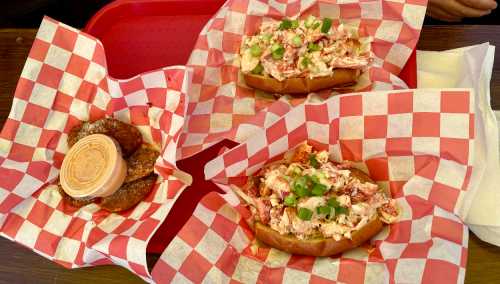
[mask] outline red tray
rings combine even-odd
[[[84,31],[100,39],[105,48],[109,74],[116,78],[125,79],[143,72],[171,65],[185,65],[199,33],[205,24],[225,1],[221,0],[118,0],[107,5],[91,18],[85,27]],[[166,220],[161,226],[148,244],[147,251],[151,253],[161,253],[191,215],[198,201],[206,194],[211,191],[220,191],[215,185],[204,180],[203,165],[216,156],[222,146],[231,147],[236,146],[234,142],[224,141],[190,158],[178,162],[179,168],[193,175],[193,184],[182,193]],[[399,76],[412,88],[416,87],[416,60],[415,51]]]

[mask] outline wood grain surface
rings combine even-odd
[[[139,278],[127,270],[117,266],[105,266],[68,270],[34,253],[28,249],[0,237],[0,283],[104,283],[108,284],[119,283],[144,283]],[[2,126],[10,110],[13,95],[17,82],[37,30],[9,29],[0,30],[0,127]],[[418,45],[418,49],[431,50],[443,50],[481,43],[489,41],[493,45],[500,46],[500,26],[425,26]],[[500,248],[481,241],[471,233],[469,243],[469,253],[465,280],[466,284],[487,283],[500,283]],[[500,49],[497,49],[492,82],[492,104],[494,109],[500,109]],[[148,261],[150,268],[157,259],[158,255],[148,255]]]

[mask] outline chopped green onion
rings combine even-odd
[[[299,25],[299,21],[296,19],[294,20],[292,20],[291,23],[291,27],[292,29],[296,29]]]
[[[259,57],[262,53],[262,50],[259,45],[255,44],[252,47],[251,45],[250,51],[251,55],[255,57]]]
[[[309,189],[307,187],[299,185],[295,185],[294,187],[294,191],[297,196],[302,197],[309,196],[311,193]]]
[[[305,57],[304,57],[301,62],[301,63],[304,68],[307,68],[308,66],[311,62],[309,58]]]
[[[297,203],[297,201],[296,196],[294,194],[290,194],[284,198],[284,203],[286,206],[295,207]]]
[[[348,209],[344,207],[335,207],[335,211],[336,215],[344,214],[348,214]]]
[[[263,66],[259,63],[251,72],[253,74],[262,74],[263,70],[264,70]]]
[[[310,28],[313,24],[316,18],[314,16],[310,15],[306,20],[304,23],[304,24],[306,28]]]
[[[292,43],[297,47],[300,47],[302,45],[302,41],[299,35],[295,35],[292,39]]]
[[[340,206],[340,203],[335,199],[337,198],[330,198],[327,202],[329,206],[333,207],[335,208]]]
[[[332,25],[332,20],[329,18],[324,18],[322,23],[321,30],[322,33],[328,33]]]
[[[321,50],[320,46],[317,44],[313,43],[309,43],[308,46],[308,50],[311,51],[317,51]]]
[[[318,177],[319,176],[314,175],[310,176],[310,177],[313,183],[317,184],[321,182],[320,181]]]
[[[264,34],[263,37],[264,41],[269,42],[271,40],[272,36],[272,34]]]
[[[276,44],[273,44],[271,48],[272,54],[273,59],[278,60],[282,58],[284,54],[285,50],[283,46],[280,45],[275,43]]]
[[[321,24],[320,22],[316,22],[315,24],[314,22],[314,26],[313,24],[311,28],[314,30],[318,28]]]
[[[316,208],[317,214],[322,214],[327,215],[331,213],[331,207],[327,206],[320,206]]]
[[[292,28],[292,21],[288,19],[283,19],[280,24],[279,27],[280,30],[284,30]]]
[[[314,185],[312,190],[311,192],[313,196],[321,196],[327,191],[327,187],[324,185],[319,183]]]
[[[314,213],[310,210],[306,208],[299,208],[297,216],[301,219],[307,221],[311,219],[313,214]]]
[[[309,162],[311,166],[315,168],[319,168],[320,164],[317,160],[316,157],[316,155],[312,154],[310,154],[309,157]]]

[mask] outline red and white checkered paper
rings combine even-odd
[[[472,91],[460,89],[444,90],[423,89],[398,91],[358,93],[333,97],[322,103],[308,103],[298,106],[266,128],[255,132],[246,142],[224,153],[205,166],[206,179],[211,179],[227,192],[224,196],[213,192],[203,199],[190,219],[165,251],[152,273],[154,281],[161,282],[227,283],[232,280],[242,283],[331,283],[463,283],[467,256],[468,229],[455,214],[467,189],[472,171],[474,132],[474,98]],[[335,161],[350,160],[370,175],[382,187],[390,190],[402,210],[402,216],[398,222],[387,227],[371,241],[375,249],[370,252],[362,247],[344,253],[339,257],[312,257],[293,255],[270,248],[256,248],[254,237],[245,220],[250,213],[229,188],[229,184],[240,185],[246,181],[246,177],[257,171],[268,161],[305,141],[318,148],[328,150]]]
[[[238,69],[237,56],[244,35],[251,35],[256,32],[262,21],[280,20],[284,17],[296,17],[305,18],[309,15],[332,18],[335,26],[340,23],[359,31],[360,37],[373,37],[372,48],[375,55],[375,61],[353,89],[357,91],[407,89],[406,84],[397,76],[406,63],[418,40],[425,13],[427,0],[393,0],[305,1],[275,1],[229,0],[224,5],[206,25],[202,31],[187,64],[194,69],[192,88],[189,93],[188,117],[180,143],[179,158],[186,158],[226,138],[243,143],[255,130],[269,125],[304,99],[293,99],[287,96],[277,100],[270,94],[254,90],[246,86]],[[320,97],[327,97],[332,94],[329,90],[320,93]]]
[[[185,67],[172,67],[145,73],[127,80],[116,80],[108,76],[103,46],[98,40],[79,31],[45,17],[40,27],[17,86],[10,114],[0,135],[0,224],[0,235],[30,248],[39,254],[68,268],[115,263],[127,268],[146,280],[150,279],[146,261],[146,246],[155,231],[163,221],[185,184],[171,174],[175,168],[177,142],[184,123],[187,104],[187,93],[191,75]],[[146,142],[157,144],[161,149],[161,155],[154,168],[160,176],[154,190],[134,208],[118,214],[111,214],[94,204],[78,209],[71,207],[63,202],[54,182],[67,149],[67,134],[70,129],[81,122],[101,118],[108,116],[135,125],[141,132]]]

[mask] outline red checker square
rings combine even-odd
[[[181,239],[187,243],[192,247],[195,247],[202,238],[208,229],[208,227],[197,218],[193,216],[187,222],[181,230],[178,235]]]
[[[370,175],[370,177],[376,181],[386,181],[389,179],[388,168],[388,159],[385,157],[379,157],[377,158],[373,158],[365,161],[365,163],[368,168]]]
[[[208,194],[199,202],[203,203],[201,204],[210,210],[214,211],[218,211],[222,206],[226,204],[226,202],[224,199],[214,192]]]
[[[225,62],[224,56],[222,52],[223,51],[218,50],[214,48],[210,48],[208,52],[207,62],[207,66],[216,67],[223,65]]]
[[[228,276],[232,276],[237,266],[240,255],[232,246],[227,246],[223,253],[219,258],[215,264],[216,267],[222,271]]]
[[[403,197],[403,188],[406,183],[405,181],[390,181],[389,184],[389,188],[391,193],[391,197],[394,198],[398,198]]]
[[[412,217],[414,220],[419,219],[426,216],[433,215],[434,207],[434,206],[425,200],[420,197],[416,196],[412,195],[414,196],[407,196],[406,198],[409,204],[411,204]]]
[[[54,256],[59,242],[61,238],[61,237],[57,236],[46,231],[42,230],[39,235],[35,244],[34,248],[48,255],[53,256]]]
[[[356,161],[360,161],[362,160],[362,156],[363,150],[362,140],[342,140],[338,142],[340,142],[340,146],[343,160]]]
[[[387,138],[386,141],[386,153],[390,156],[403,156],[412,155],[412,139],[408,137],[406,138]]]
[[[204,74],[204,67],[198,66],[191,66],[191,67],[193,71],[192,82],[194,84],[201,84],[203,80]]]
[[[372,116],[365,116],[364,119],[364,136],[366,139],[385,138],[387,135],[387,116],[383,115],[374,115]]]
[[[220,236],[225,240],[229,242],[233,236],[233,234],[238,226],[239,225],[235,223],[222,216],[217,214],[214,221],[211,226],[212,231],[213,230]]]
[[[152,219],[147,219],[142,223],[134,233],[133,236],[134,238],[146,241],[150,235],[160,223],[156,220]],[[138,221],[133,221],[136,222]]]
[[[26,162],[31,161],[34,153],[35,148],[34,148],[20,144],[14,142],[10,150],[8,157],[9,159],[20,162]]]
[[[109,245],[109,254],[112,256],[118,257],[124,259],[128,258],[127,257],[127,247],[130,237],[126,236],[115,236],[111,241]]]
[[[26,123],[42,128],[43,128],[44,125],[47,117],[49,113],[49,109],[30,103],[28,103],[24,112],[22,120],[25,124]]]
[[[0,167],[0,179],[0,187],[3,189],[11,191],[17,186],[25,174],[22,172],[18,171],[14,169],[10,169],[2,167]],[[1,214],[4,211],[0,211]]]
[[[202,84],[199,100],[201,102],[203,102],[214,98],[218,89],[218,87],[217,86],[203,85]]]
[[[106,66],[106,57],[104,52],[104,48],[98,42],[95,47],[93,55],[91,60],[95,63],[101,66]]]
[[[59,25],[52,41],[53,45],[54,44],[69,51],[72,51],[75,45],[77,38],[77,33],[73,31],[71,31]]]
[[[89,60],[75,54],[72,54],[71,56],[68,64],[65,71],[74,75],[80,78],[84,78],[90,64]]]
[[[236,12],[246,13],[246,12],[248,8],[248,0],[239,0],[241,1],[236,1],[231,5],[229,5],[231,11],[238,11]]]
[[[11,238],[15,238],[16,235],[23,223],[24,223],[25,219],[13,213],[14,214],[9,214],[5,220],[5,221],[2,228],[2,233],[3,233]],[[1,213],[5,213],[7,211],[3,211],[0,207]],[[5,202],[1,204],[0,205],[2,207]]]
[[[191,116],[188,122],[188,130],[193,133],[205,133],[209,132],[210,128],[210,117],[209,113],[204,115],[195,115]]]
[[[71,262],[67,262],[59,259],[53,259],[54,262],[68,269],[72,268],[72,264],[73,265]]]
[[[45,148],[55,150],[58,144],[60,137],[62,134],[60,131],[43,129],[38,142],[37,147]]]
[[[172,90],[181,91],[184,80],[185,72],[183,69],[169,69],[164,71],[165,73],[165,77],[167,81],[167,85],[168,89]]]
[[[467,190],[467,188],[469,184],[471,178],[472,172],[472,166],[468,166],[466,172],[466,176],[465,176],[463,184],[461,190]]]
[[[104,117],[106,115],[106,111],[97,107],[94,105],[90,105],[89,112],[89,121],[94,121]]]
[[[411,231],[411,221],[400,221],[396,223],[391,225],[390,226],[390,231],[388,236],[386,239],[386,241],[394,243],[407,243],[410,241]]]
[[[37,82],[49,87],[56,89],[58,88],[60,82],[64,72],[58,69],[47,64],[43,64],[39,74],[37,78]]]
[[[467,263],[468,253],[468,249],[463,247],[462,248],[461,259],[460,266],[464,268],[466,267]]]
[[[262,22],[262,16],[255,15],[251,15],[247,14],[246,17],[245,21],[244,34],[247,35],[253,35],[257,33],[258,31],[258,27],[260,27]],[[241,46],[241,39],[240,37],[239,41],[231,42],[228,43],[232,44],[237,45],[237,47]],[[234,52],[232,53],[238,53],[238,51]]]
[[[170,129],[172,122],[173,113],[166,111],[164,111],[161,116],[159,122],[160,127],[163,131],[168,132]],[[147,113],[147,112],[142,114],[143,118],[144,119],[140,119],[143,125],[149,125],[149,117]],[[147,109],[143,108],[144,111],[147,111],[145,110]],[[136,121],[139,122],[139,120]]]
[[[214,98],[213,112],[216,113],[232,113],[233,111],[233,107],[234,99],[226,96],[218,96]]]
[[[271,144],[283,137],[287,136],[288,131],[287,130],[286,124],[284,119],[283,118],[278,121],[269,127],[266,131],[267,143]]]
[[[370,79],[371,81],[390,82],[390,73],[387,71],[381,68],[377,67],[374,67],[370,69]]]
[[[267,266],[263,266],[259,274],[258,278],[257,283],[283,283],[283,276],[285,272],[285,268],[281,267],[272,268]]]
[[[318,105],[305,105],[305,113],[306,121],[311,121],[324,124],[328,124],[329,123],[328,116],[328,109],[326,104],[320,104]]]
[[[30,162],[27,169],[27,173],[41,181],[46,181],[50,172],[51,164],[45,161],[33,161],[31,162]]]
[[[69,113],[69,112],[73,99],[74,98],[63,93],[58,91],[55,97],[54,101],[52,105],[52,110],[59,111],[65,113]]]
[[[222,158],[223,158],[225,167],[231,166],[232,165],[243,160],[248,156],[246,146],[242,145],[244,146],[237,147],[226,153]]]
[[[309,280],[309,283],[312,284],[328,284],[332,283],[332,281],[321,277],[316,275],[312,274]]]
[[[288,144],[290,149],[294,147],[305,140],[306,137],[307,139],[307,129],[305,124],[304,124],[291,131],[288,135]]]
[[[138,264],[133,262],[128,262],[129,265],[132,270],[132,271],[141,276],[145,277],[149,277],[149,274],[146,267],[143,265]]]
[[[411,92],[404,92],[392,93],[388,95],[388,113],[391,114],[405,113],[409,113],[413,112],[413,92],[409,91]]]
[[[466,165],[468,164],[469,150],[469,140],[464,139],[452,138],[440,138],[440,154],[441,158],[457,161],[459,163]]]
[[[122,92],[124,96],[128,94],[136,92],[140,90],[145,89],[142,79],[140,77],[136,77],[136,78],[126,81],[119,82],[119,85]]]
[[[381,20],[377,19],[364,19],[360,22],[359,29],[359,33],[360,37],[364,37],[376,34],[377,30],[381,23]],[[373,45],[372,48],[374,47]]]
[[[69,115],[66,123],[64,132],[67,133],[74,127],[81,124],[81,121],[79,119],[72,115]]]
[[[85,245],[82,243],[80,243],[80,246],[76,257],[74,261],[74,263],[81,266],[85,264],[83,258],[85,250]]]
[[[427,112],[425,113],[413,113],[413,120],[412,135],[418,137],[440,137],[440,113],[431,113]]]
[[[167,194],[167,198],[173,199],[178,193],[184,189],[185,184],[180,181],[176,181],[178,182],[169,182],[169,185]]]
[[[126,219],[122,221],[121,221],[120,225],[113,230],[112,233],[115,234],[119,235],[121,234],[132,227],[137,221],[130,219]]]
[[[153,270],[152,272],[152,276],[153,280],[157,283],[171,283],[177,272],[176,270],[162,260],[160,259],[155,265]]]
[[[289,260],[287,264],[287,267],[293,268],[299,270],[311,273],[316,258],[311,256],[306,256],[292,255]]]
[[[383,16],[384,20],[388,20],[401,21],[401,15],[403,15],[403,10],[404,4],[402,3],[386,2],[382,2],[382,4]]]
[[[128,109],[128,106],[126,101],[124,97],[116,97],[118,98],[113,98],[111,99],[109,104],[108,104],[106,112],[109,113],[113,113],[121,110]]]
[[[287,17],[292,17],[298,14],[299,14],[301,6],[301,2],[299,1],[294,2],[288,3],[288,5],[286,5],[286,8],[285,13]]]
[[[337,279],[339,282],[352,283],[364,283],[366,264],[365,262],[349,259],[340,259],[340,265]]]
[[[437,157],[433,156],[420,155],[414,157],[414,161],[415,173],[420,176],[423,177],[433,180],[434,179],[437,172],[438,167],[439,163],[439,159]]]
[[[457,283],[458,279],[459,270],[459,266],[451,263],[440,260],[428,259],[425,265],[424,273],[422,277],[422,283],[441,283],[439,284]]]
[[[357,19],[361,18],[361,8],[359,4],[360,3],[354,3],[350,4],[347,4],[339,5],[340,11],[340,19]]]
[[[384,61],[382,68],[386,70],[393,74],[397,74],[401,71],[401,67],[398,66],[388,62],[389,61]]]
[[[84,227],[86,223],[86,221],[80,218],[76,217],[75,217],[73,218],[72,218],[67,228],[64,233],[64,237],[76,240],[81,240],[83,237]],[[98,235],[100,232],[95,231]],[[101,236],[104,237],[106,233],[102,232],[105,234]],[[94,229],[92,232],[94,233]]]
[[[202,49],[204,50],[208,49],[208,43],[207,36],[205,35],[200,35],[196,43],[195,48],[198,49]]]
[[[469,138],[474,138],[475,136],[475,124],[474,122],[475,118],[474,120],[475,115],[474,114],[470,114],[469,117]]]
[[[30,58],[32,58],[42,62],[44,61],[47,53],[50,46],[50,44],[42,40],[35,38],[33,42],[32,47],[28,56]]]
[[[469,113],[470,109],[469,110],[470,104],[470,95],[468,91],[442,91],[441,94],[441,112],[452,113]]]
[[[247,120],[250,118],[257,118],[250,115],[245,115],[233,114],[232,117],[232,122],[233,127],[235,127],[239,125],[244,122],[252,123],[253,125],[253,123]],[[260,125],[262,125],[261,123]],[[208,142],[207,140],[206,142]]]
[[[145,90],[147,95],[148,101],[151,105],[149,106],[155,106],[160,108],[164,108],[166,104],[167,97],[166,92],[166,90],[161,88],[150,88]]]
[[[97,86],[89,82],[84,80],[80,85],[75,97],[85,102],[89,102],[89,103],[93,101],[97,91]]]
[[[250,157],[249,158],[248,160],[249,166],[252,166],[260,163],[265,162],[269,160],[269,153],[268,148],[266,148],[259,150],[259,151]]]
[[[15,96],[16,98],[28,101],[30,96],[31,96],[34,86],[34,82],[28,79],[20,77],[15,91]]]
[[[220,67],[220,70],[221,84],[226,84],[232,82],[236,82],[238,77],[238,68],[234,66],[230,66],[224,65]],[[238,87],[237,86],[237,90],[243,88]],[[239,95],[236,96],[239,97]],[[240,46],[239,44],[238,47]]]
[[[460,195],[460,190],[445,185],[438,182],[434,182],[429,197],[429,201],[430,201],[444,209],[453,212],[458,199],[459,193]]]
[[[218,19],[214,19],[210,27],[211,30],[223,30],[225,22],[224,19],[216,18]]]
[[[429,250],[433,244],[432,240],[431,240],[421,243],[409,243],[403,251],[401,255],[401,258],[412,258],[423,259],[427,258]]]
[[[441,217],[435,216],[433,220],[431,231],[431,237],[437,237],[454,242],[457,244],[462,245],[463,224]]]
[[[418,37],[419,31],[414,29],[407,24],[403,23],[397,42],[405,45],[409,48],[413,48],[417,41],[418,41]]]
[[[190,280],[196,283],[201,283],[201,282],[212,266],[212,264],[208,261],[205,258],[195,251],[192,251],[183,263],[179,270],[179,272],[186,276]]]
[[[362,96],[358,95],[352,95],[350,96],[340,97],[340,115],[341,117],[348,116],[357,116],[362,115],[363,111],[362,102]]]

